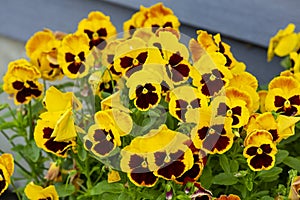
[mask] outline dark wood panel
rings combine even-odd
[[[284,1],[280,0],[176,0],[161,0],[165,5],[171,8],[183,23],[195,27],[207,29],[216,32],[220,32],[224,35],[265,47],[268,45],[269,39],[278,29],[284,27],[291,22],[297,25],[297,30],[300,31],[300,0],[288,0]],[[139,9],[139,3],[147,7],[152,5],[158,1],[154,0],[106,0],[132,8]]]

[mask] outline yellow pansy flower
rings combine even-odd
[[[148,186],[153,186],[157,181],[157,176],[169,180],[173,180],[179,177],[193,166],[193,155],[188,146],[191,142],[187,136],[181,133],[168,129],[166,125],[161,125],[158,129],[152,130],[143,136],[140,136],[133,139],[130,144],[121,150],[121,169],[126,172],[131,181],[137,185]]]
[[[38,69],[26,60],[24,59],[19,59],[9,63],[8,69],[6,73],[3,78],[4,83],[3,86],[3,90],[10,95],[14,96],[14,102],[16,105],[29,103],[32,98],[40,98],[43,92],[43,85],[36,80],[42,76]]]
[[[179,22],[177,17],[173,14],[173,11],[169,8],[165,7],[162,3],[157,3],[149,8],[147,15],[147,18],[144,23],[143,27],[153,27],[151,28],[164,27],[162,28],[170,27],[176,29],[178,29],[180,25],[180,22]]]
[[[247,159],[248,166],[249,166],[251,170],[255,171],[268,170],[272,168],[274,166],[275,162],[275,154],[277,153],[277,149],[275,143],[273,142],[273,138],[271,133],[265,130],[256,130],[247,135],[247,136],[244,141],[244,144],[245,148],[243,152],[244,157]]]
[[[215,53],[206,54],[206,53],[202,55],[200,59],[196,62],[194,64],[194,68],[192,68],[191,75],[193,85],[195,85],[201,93],[209,97],[214,96],[222,92],[227,85],[228,85],[229,81],[232,77],[232,74],[229,69],[227,69],[224,65],[226,61],[225,57],[220,53],[214,52]]]
[[[114,67],[115,71],[123,73],[121,74],[126,77],[130,77],[131,75],[137,71],[141,70],[143,66],[147,61],[149,54],[146,44],[142,39],[138,38],[132,38],[120,43],[120,44],[116,46],[116,50],[114,60]]]
[[[61,118],[62,120],[61,116],[65,113],[63,112],[46,112],[42,114],[41,114],[34,131],[34,138],[36,143],[39,148],[41,148],[46,151],[54,154],[60,157],[67,157],[67,152],[70,148],[75,146],[76,144],[75,137],[73,136],[76,136],[76,132],[74,124],[70,124],[72,125],[66,129],[65,130],[66,127],[63,128],[63,132],[61,127],[59,130],[56,125]],[[57,136],[63,138],[58,140],[56,138]],[[56,136],[53,135],[54,131],[56,134]]]
[[[251,116],[248,124],[246,129],[248,134],[254,131],[255,130],[265,130],[271,133],[274,142],[279,143],[282,139],[286,139],[291,136],[294,135],[294,129],[295,125],[300,119],[299,117],[295,117],[280,115],[275,119],[271,112],[264,112],[266,113],[259,114],[255,114]]]
[[[230,49],[231,47],[226,43],[221,40],[221,38],[220,34],[216,34],[215,36],[211,36],[213,35],[207,33],[207,31],[202,30],[198,30],[197,32],[198,36],[196,42],[193,38],[190,42],[189,46],[192,53],[192,57],[194,62],[197,62],[201,56],[205,51],[209,54],[216,52],[220,53],[225,57],[225,61],[224,66],[228,68],[232,73],[237,74],[241,72],[245,71],[246,66],[242,62],[238,62],[234,57]]]
[[[192,129],[191,134],[191,138],[196,148],[204,151],[211,154],[215,154],[216,153],[221,154],[227,151],[232,147],[234,135],[232,131],[232,119],[220,116],[212,118],[211,112],[205,109],[200,109],[200,118],[198,124]]]
[[[266,90],[261,90],[257,92],[259,96],[259,109],[261,113],[267,112],[266,111],[265,104],[265,100],[268,93],[268,91]]]
[[[252,103],[252,107],[249,108],[250,113],[257,111],[259,107],[259,96],[257,92],[256,93],[258,86],[258,82],[255,76],[254,76],[248,72],[240,72],[242,73],[234,74],[233,73],[233,78],[231,79],[230,80],[228,87],[234,87],[246,92],[251,97]]]
[[[188,147],[192,150],[194,161],[194,163],[191,169],[187,170],[184,174],[179,177],[178,176],[175,180],[176,183],[185,185],[186,184],[189,182],[194,182],[198,181],[198,180],[202,174],[204,167],[206,163],[206,153],[203,151],[196,148],[193,144],[193,143]]]
[[[41,114],[34,131],[34,138],[37,146],[60,157],[66,157],[68,151],[70,147],[75,147],[76,143],[75,139],[77,135],[77,132],[74,120],[73,113],[73,109],[81,109],[81,104],[72,92],[68,92],[64,93],[61,92],[52,85],[46,92],[43,103],[47,111]]]
[[[121,101],[120,90],[119,90],[108,97],[102,100],[101,103],[101,110],[108,110],[112,108],[113,108],[117,109],[126,113],[131,113],[131,112],[128,108],[123,105]]]
[[[39,200],[44,199],[55,200],[59,200],[59,197],[56,190],[54,186],[52,185],[49,186],[44,188],[40,186],[35,184],[32,182],[31,182],[27,184],[24,191],[26,196],[29,200]]]
[[[207,108],[208,106],[208,102],[206,96],[201,93],[195,88],[188,85],[184,85],[176,88],[170,91],[169,96],[169,111],[171,115],[177,119],[182,122],[190,122],[195,121],[194,117],[195,118],[199,119],[199,114],[198,116],[199,108]]]
[[[300,187],[300,176],[295,176],[297,177],[294,177],[291,184],[291,188],[290,189],[288,198],[291,199],[299,199],[300,197],[299,193]]]
[[[147,15],[149,8],[145,8],[145,7],[141,5],[140,8],[140,10],[132,15],[131,18],[123,23],[124,37],[125,38],[127,38],[133,35],[135,31],[139,28],[143,27],[143,25],[146,19],[147,19]]]
[[[11,181],[10,178],[13,175],[14,171],[14,160],[12,155],[8,153],[5,153],[0,156],[0,196],[8,187]]]
[[[58,52],[57,60],[62,69],[64,74],[68,77],[72,79],[79,78],[86,76],[88,74],[90,66],[93,64],[94,59],[92,55],[90,55],[89,38],[84,34],[69,34],[63,38],[61,47],[59,47]]]
[[[107,67],[110,71],[112,75],[119,76],[123,75],[121,71],[117,71],[114,65],[115,55],[117,50],[117,46],[121,43],[123,43],[122,42],[121,38],[120,40],[114,39],[116,40],[109,40],[105,48],[105,50],[104,48],[100,57],[101,61],[102,61],[102,65]]]
[[[100,97],[101,101],[104,97],[103,95],[111,94],[115,92],[117,89],[117,82],[120,78],[120,77],[113,74],[112,74],[110,70],[107,69],[103,72],[97,71],[92,74],[91,75],[89,78],[89,84],[91,85],[94,95],[98,95]]]
[[[278,113],[281,113],[288,116],[294,116],[300,114],[300,83],[294,78],[289,76],[289,77],[285,76],[281,76],[273,79],[269,84],[269,90],[265,100],[266,110],[269,111],[274,111]]]
[[[148,28],[152,28],[153,32],[155,32],[159,27],[163,28],[170,27],[175,29],[178,30],[180,23],[177,17],[174,15],[172,10],[166,7],[161,3],[158,3],[148,8],[141,6],[139,11],[134,14],[131,18],[125,22],[124,21],[123,27],[124,31],[128,33],[124,36],[127,37],[131,36],[134,33],[137,28],[142,28],[146,27]]]
[[[118,130],[116,129],[114,121],[111,115],[106,111],[98,111],[94,116],[95,124],[89,127],[88,134],[84,136],[84,144],[85,148],[93,153],[97,156],[101,158],[106,156],[110,154],[116,147],[121,145],[120,134]]]
[[[156,73],[146,70],[142,70],[135,73],[130,77],[126,83],[126,85],[129,89],[129,99],[134,101],[134,104],[139,110],[144,111],[148,110],[157,106],[160,101],[161,97],[161,87],[160,82],[161,84],[162,79],[160,76],[160,74]]]
[[[250,116],[249,109],[250,108],[252,108],[252,101],[250,96],[245,92],[236,88],[231,87],[226,89],[226,92],[224,98],[223,96],[219,96],[213,99],[211,104],[214,115],[219,116],[223,116],[228,118],[232,118],[232,127],[235,128],[239,128],[247,124],[248,121]]]
[[[226,196],[228,195],[222,195],[219,197],[213,200],[241,200],[240,197],[234,194],[229,194],[231,195]]]
[[[77,33],[82,34],[84,34],[83,33],[87,35],[89,39],[89,42],[90,50],[94,47],[96,47],[101,50],[102,50],[106,47],[108,40],[112,37],[116,35],[116,30],[115,26],[111,23],[110,18],[109,16],[105,16],[102,12],[97,11],[93,11],[89,13],[88,18],[83,19],[79,22],[78,27]]]
[[[267,53],[268,61],[271,61],[275,54],[276,55],[281,57],[289,55],[290,52],[297,51],[300,47],[300,33],[295,33],[295,25],[293,24],[288,24],[285,29],[280,29],[275,36],[272,37],[269,42],[268,52]]]
[[[43,104],[49,113],[50,112],[64,111],[71,108],[77,110],[81,109],[82,106],[80,101],[76,98],[73,92],[66,92],[64,93],[59,90],[55,87],[53,86],[51,86],[47,89],[46,94],[43,100]]]
[[[63,78],[64,74],[63,76],[62,70],[57,61],[57,50],[61,44],[61,40],[57,39],[55,35],[56,34],[51,31],[52,30],[46,29],[45,30],[37,32],[28,40],[25,47],[27,56],[29,57],[31,62],[36,66],[38,67],[41,73],[42,78],[46,79],[47,80],[54,80]]]
[[[185,45],[179,42],[179,39],[177,34],[173,32],[166,30],[159,30],[156,35],[150,38],[148,42],[148,45],[157,49],[160,53],[160,55],[156,55],[156,59],[152,58],[150,62],[160,63],[165,66],[165,70],[168,76],[168,80],[169,78],[175,86],[183,83],[189,79],[191,68],[189,61],[189,54],[188,50]]]

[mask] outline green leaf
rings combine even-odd
[[[23,152],[25,157],[30,159],[31,161],[35,162],[39,159],[41,150],[36,145],[35,141],[30,141],[30,143],[25,146],[22,152]]]
[[[297,122],[295,126],[296,126],[297,129],[300,129],[300,122]]]
[[[188,195],[182,194],[180,195],[178,195],[177,194],[176,199],[181,200],[190,200],[191,199]]]
[[[205,188],[209,188],[211,186],[212,182],[212,171],[210,167],[208,166],[206,166],[203,170],[202,175],[200,177],[200,181],[203,187]]]
[[[8,122],[2,123],[0,125],[0,130],[10,129],[14,127],[18,127],[18,124],[14,121],[10,122]]]
[[[68,82],[54,86],[58,89],[61,90],[68,87],[74,87],[75,86],[74,82]]]
[[[67,185],[63,184],[55,184],[55,187],[57,192],[60,198],[61,197],[66,197],[72,195],[75,191],[75,186],[70,184]]]
[[[289,157],[286,157],[283,161],[284,164],[298,171],[299,173],[300,171],[300,160],[296,158],[288,156]]]
[[[95,185],[89,192],[90,195],[100,195],[107,192],[110,193],[120,194],[124,189],[124,185],[120,183],[109,183],[106,181],[102,181]]]
[[[9,106],[6,102],[6,104],[0,104],[0,111],[8,107]]]
[[[248,191],[252,191],[253,189],[253,173],[248,174],[245,178],[245,184],[247,188]]]
[[[278,167],[274,167],[269,170],[266,170],[258,172],[257,175],[257,176],[261,178],[266,179],[279,175],[283,170],[282,168]]]
[[[166,199],[166,195],[167,194],[163,193],[155,200],[165,200]]]
[[[118,200],[133,200],[131,196],[126,192],[123,192],[119,195]]]
[[[220,165],[224,172],[226,173],[230,173],[230,167],[228,159],[226,155],[222,154],[220,156],[219,154],[219,159]]]
[[[260,199],[263,200],[274,200],[274,197],[266,196],[264,196]]]
[[[95,102],[95,112],[102,110],[101,109],[101,100],[99,96],[97,95],[94,96],[95,100],[94,98]]]
[[[230,163],[230,171],[233,172],[237,172],[239,169],[239,165],[238,161],[234,160],[231,160]]]
[[[250,196],[252,197],[248,199],[261,199],[257,197],[260,197],[265,196],[269,194],[269,191],[265,190],[264,190],[262,191],[261,191],[253,193],[254,194]]]
[[[276,160],[275,165],[282,163],[284,159],[288,157],[289,153],[288,151],[284,150],[280,150],[282,149],[278,150],[277,154],[276,155]]]
[[[247,189],[244,185],[240,184],[239,185],[237,185],[239,184],[233,185],[233,188],[237,190],[238,192],[239,190],[243,198],[241,199],[245,199],[247,195]]]
[[[120,194],[112,193],[103,193],[103,194],[96,198],[96,199],[111,200],[118,199],[119,195]]]
[[[3,91],[3,83],[0,83],[0,94],[3,93],[4,89]]]
[[[291,61],[289,56],[284,57],[281,61],[280,64],[280,65],[286,69],[292,68],[291,67]]]
[[[212,182],[214,183],[212,184],[223,185],[233,185],[237,183],[238,181],[238,179],[232,174],[225,173],[221,173],[219,174],[214,177],[213,178]]]
[[[79,152],[77,153],[79,158],[81,161],[85,161],[87,157],[87,152],[84,148],[82,144],[80,145],[78,145],[77,151]]]

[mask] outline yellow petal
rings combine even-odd
[[[57,122],[54,128],[54,130],[51,136],[56,138],[53,140],[59,142],[69,140],[76,137],[77,136],[74,119],[73,117],[73,113],[71,109],[67,109]]]
[[[110,170],[108,174],[108,183],[112,183],[117,182],[121,180],[121,178],[118,171],[112,170]]]

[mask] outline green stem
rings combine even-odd
[[[44,89],[44,95],[46,92],[46,88],[47,90],[46,85],[46,81],[47,80],[43,79]]]
[[[15,118],[15,113],[9,105],[8,108],[11,115],[15,121],[18,121],[16,117]]]
[[[4,136],[10,143],[12,146],[15,146],[15,143],[11,140],[10,139],[10,138],[5,131],[1,130],[1,132]]]
[[[21,200],[22,198],[20,194],[17,189],[17,188],[14,183],[14,181],[15,180],[11,179],[11,185],[13,188],[15,193],[16,193],[18,200]]]
[[[30,141],[33,140],[33,124],[32,111],[32,107],[31,100],[28,105],[28,118],[30,131],[29,129],[30,132],[29,133],[29,139]]]
[[[114,92],[115,89],[114,80],[112,76],[111,71],[107,68],[106,70],[108,71],[110,78],[112,86],[112,91]],[[104,73],[103,72],[103,74],[104,74]]]
[[[86,159],[85,162],[85,173],[87,180],[87,188],[90,189],[92,188],[92,182],[90,177],[89,168],[89,159]]]

